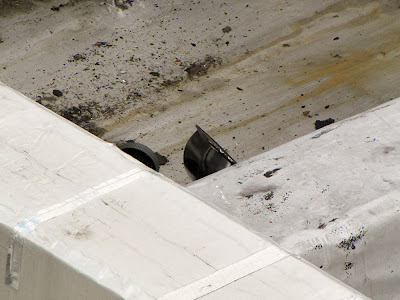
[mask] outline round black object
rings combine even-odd
[[[121,150],[138,160],[147,166],[155,170],[155,171],[159,171],[160,166],[156,155],[151,149],[144,145],[133,141],[127,141],[127,142],[117,145]]]

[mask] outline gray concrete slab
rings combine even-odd
[[[212,1],[134,1],[129,4],[98,1],[33,1],[21,8],[16,1],[6,1],[1,10],[0,30],[0,80],[109,141],[114,142],[123,139],[135,139],[168,157],[169,163],[161,168],[160,172],[182,184],[190,182],[182,165],[183,147],[198,124],[229,150],[237,160],[242,161],[314,130],[314,121],[332,118],[338,121],[399,96],[399,41],[400,31],[398,1],[261,1]],[[63,96],[54,96],[53,89],[62,90]],[[184,71],[191,67],[194,75]]]

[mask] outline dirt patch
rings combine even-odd
[[[265,204],[265,208],[270,211],[273,212],[275,212],[276,214],[277,210],[277,209],[274,203],[270,203],[266,205]]]
[[[56,112],[63,117],[95,135],[101,137],[105,133],[105,129],[99,127],[95,124],[94,120],[99,113],[105,113],[95,108],[99,106],[95,102],[91,102],[90,104],[84,105],[73,106]],[[52,106],[47,105],[48,108],[52,109]]]
[[[356,249],[355,243],[362,239],[365,236],[366,232],[367,231],[362,230],[356,235],[352,235],[347,239],[342,240],[337,246],[339,248],[347,250],[352,250]]]
[[[222,64],[222,60],[220,58],[216,58],[211,56],[206,56],[205,60],[195,62],[189,65],[184,71],[187,72],[189,79],[192,79],[197,76],[202,76],[207,74],[210,68],[214,68]]]
[[[228,33],[232,31],[232,28],[229,26],[227,26],[222,29],[223,33]]]
[[[73,55],[71,59],[67,60],[70,62],[82,61],[86,60],[86,55],[84,54],[79,53],[74,55]]]
[[[114,2],[115,6],[123,10],[125,10],[132,6],[132,5],[134,1],[135,0],[114,0]]]
[[[130,91],[127,96],[127,98],[126,98],[128,102],[136,102],[140,99],[142,98],[142,94],[138,93],[140,92],[134,91]]]
[[[172,79],[168,79],[164,80],[161,84],[161,86],[166,88],[171,87],[175,87],[179,85],[179,83],[183,81],[183,78],[181,77],[177,77],[179,78]]]
[[[311,118],[313,117],[310,115],[310,111],[305,111],[301,114],[303,114],[303,116]]]
[[[0,1],[0,16],[9,16],[16,13],[25,13],[29,12],[33,9],[34,9],[36,5],[31,1],[25,0],[2,0],[4,1]]]
[[[272,191],[268,193],[264,196],[265,201],[266,200],[271,200],[274,196],[274,192]]]

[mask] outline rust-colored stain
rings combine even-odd
[[[214,72],[227,71],[231,69],[236,70],[239,64],[246,69],[246,58],[265,63],[265,57],[270,57],[273,52],[284,43],[291,43],[291,47],[280,50],[283,56],[287,55],[282,51],[292,51],[292,60],[287,73],[280,73],[276,76],[280,78],[288,91],[293,90],[300,91],[296,97],[292,98],[282,95],[282,102],[275,107],[237,122],[229,123],[207,130],[210,135],[217,136],[249,125],[254,122],[280,112],[290,107],[296,107],[307,101],[318,102],[325,92],[339,91],[352,96],[343,100],[332,99],[330,104],[340,103],[340,101],[363,101],[362,97],[367,96],[376,86],[375,81],[382,80],[383,73],[396,74],[400,68],[400,23],[396,23],[396,16],[400,16],[400,9],[390,16],[391,9],[379,7],[379,3],[370,1],[343,1],[300,21],[290,26],[291,33],[250,52],[219,68]],[[330,14],[339,13],[352,7],[362,8],[357,16],[343,23],[308,34],[307,28],[313,25],[313,22],[322,18],[331,18]],[[333,49],[319,47],[319,43],[330,41],[336,36],[354,28],[367,31],[345,42],[343,38],[332,45]],[[317,55],[308,55],[305,61],[297,52],[304,53],[304,47],[309,47],[311,43],[322,49]],[[184,140],[161,149],[167,153],[172,152],[183,145]],[[222,80],[215,88],[223,88],[225,84]],[[396,88],[392,83],[390,89]]]
[[[392,42],[386,45],[380,45],[379,49],[351,50],[346,53],[342,53],[343,57],[338,59],[332,57],[331,61],[308,70],[306,74],[299,72],[299,74],[293,78],[287,78],[288,84],[292,86],[300,86],[316,80],[321,80],[321,83],[313,90],[301,96],[294,98],[290,103],[298,102],[303,99],[317,96],[330,89],[335,88],[342,84],[348,84],[362,94],[366,94],[366,88],[376,79],[382,76],[382,71],[392,69],[395,65],[400,66],[400,59],[394,55],[388,55],[393,53],[400,55],[400,31],[392,36]]]
[[[165,111],[177,106],[194,101],[203,101],[203,94],[225,90],[231,88],[241,95],[245,95],[246,91],[238,91],[229,86],[229,79],[241,78],[254,85],[267,83],[264,90],[258,89],[258,92],[269,94],[268,85],[278,97],[274,107],[266,106],[253,113],[247,113],[241,121],[228,122],[206,131],[215,137],[246,127],[255,122],[272,116],[280,122],[282,113],[288,113],[286,117],[289,121],[286,125],[272,124],[274,131],[289,125],[296,116],[301,120],[308,120],[300,109],[301,105],[322,102],[329,97],[330,113],[334,114],[335,109],[342,104],[357,102],[356,108],[351,113],[361,112],[380,103],[390,100],[389,94],[393,95],[398,88],[395,83],[385,85],[383,77],[386,73],[395,78],[400,76],[400,19],[400,9],[392,2],[354,0],[339,2],[287,26],[288,32],[258,48],[238,57],[229,63],[215,69],[209,74],[213,81],[209,81],[205,78],[198,78],[196,82],[181,82],[186,90],[172,100],[140,108],[132,113],[131,118],[136,116],[140,119],[148,114]],[[182,140],[170,143],[160,150],[167,155],[181,148],[187,140],[187,136],[182,136]],[[259,65],[265,73],[265,81],[256,83],[250,75]],[[307,116],[311,117],[319,112],[316,104],[311,107],[307,106]],[[271,59],[277,57],[286,63],[281,70]],[[364,104],[365,97],[375,93],[377,99]],[[274,82],[282,85],[279,89],[269,83]],[[334,23],[331,19],[338,15],[334,20],[341,20]],[[290,47],[283,47],[282,44],[290,44]],[[232,105],[240,104],[232,101]],[[340,39],[333,40],[340,35]]]
[[[314,57],[309,57],[312,62],[308,67],[300,63],[289,66],[293,70],[297,70],[283,77],[289,89],[315,84],[313,89],[283,103],[275,108],[234,124],[229,124],[210,130],[210,134],[215,135],[242,127],[273,114],[292,105],[301,103],[312,98],[316,98],[327,91],[339,88],[350,88],[353,94],[358,95],[352,100],[354,101],[368,94],[368,90],[373,86],[374,81],[380,79],[384,72],[397,72],[400,68],[400,24],[391,23],[393,16],[389,17],[378,8],[373,8],[363,15],[351,20],[345,24],[320,31],[296,43],[297,47],[301,47],[307,42],[320,38],[324,35],[334,36],[339,29],[343,31],[354,26],[361,26],[369,22],[375,21],[375,27],[381,31],[382,35],[370,37],[366,33],[364,38],[357,37],[353,43],[343,45],[339,56],[334,49],[333,53],[323,52]],[[319,13],[315,16],[292,26],[294,32],[287,37],[297,36],[303,31],[302,27],[334,9],[330,8],[323,13]],[[370,39],[369,47],[358,47],[357,42],[364,39]],[[270,43],[269,48],[281,42],[276,43]],[[269,49],[262,47],[263,52]],[[252,53],[258,53],[258,49]],[[381,30],[386,27],[387,31]]]

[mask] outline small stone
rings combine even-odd
[[[160,77],[160,73],[158,72],[150,72],[149,74],[156,77]]]
[[[331,118],[324,120],[320,121],[322,120],[317,120],[315,123],[315,128],[316,130],[331,124],[335,122],[335,120]]]
[[[55,89],[55,91],[54,89],[52,93],[54,93],[52,94],[58,97],[60,97],[64,94],[59,90]]]

